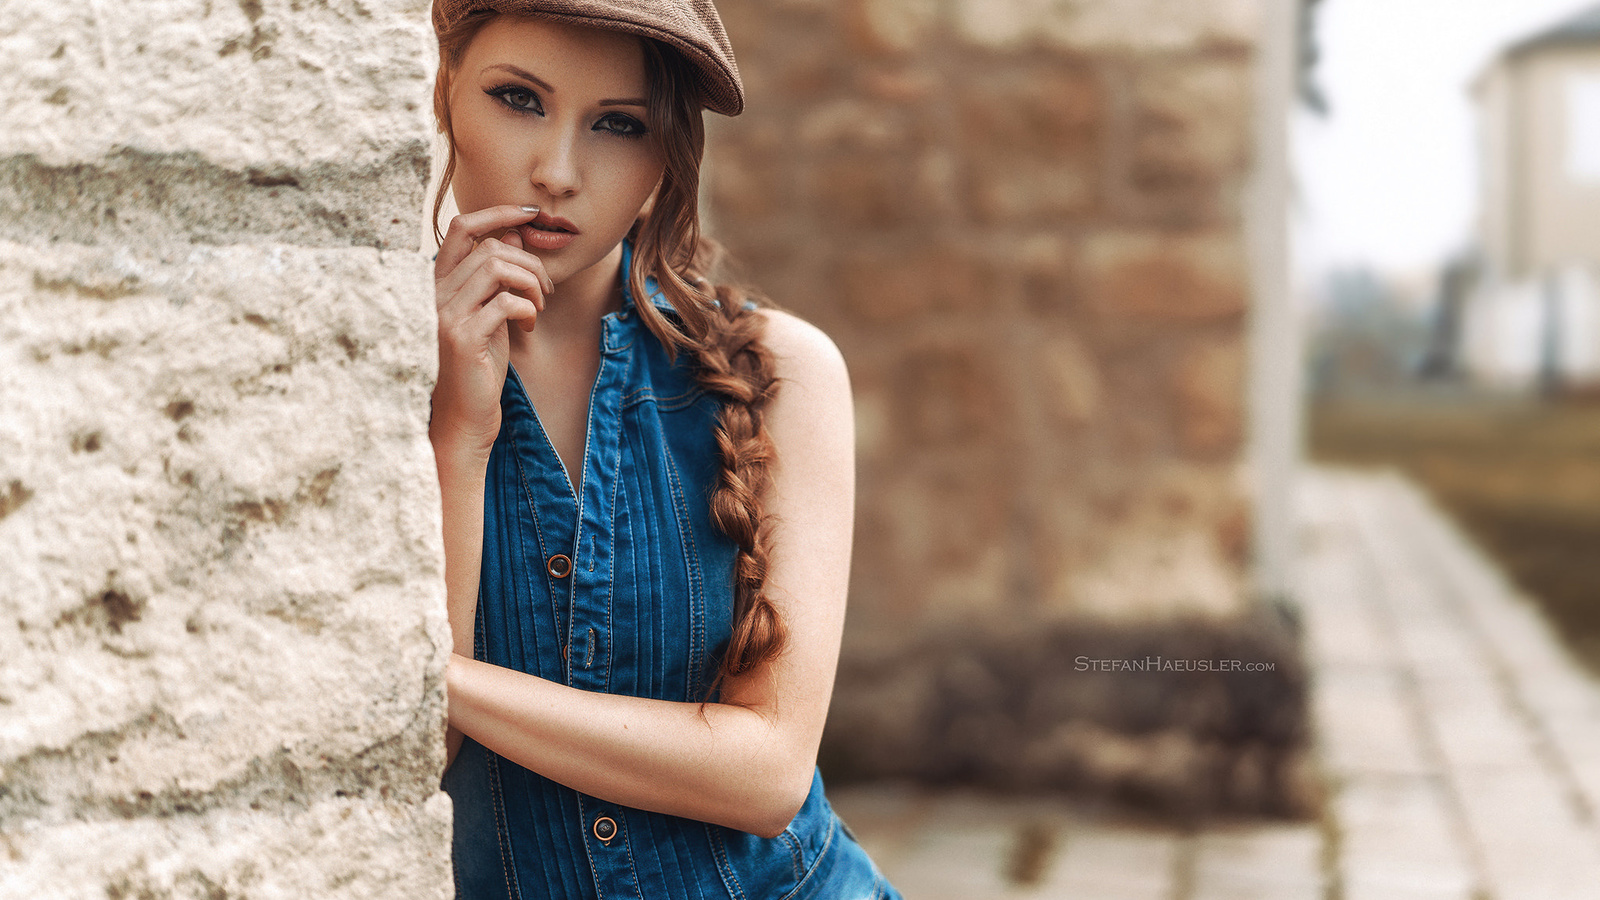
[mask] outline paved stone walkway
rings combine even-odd
[[[1565,654],[1534,607],[1518,595],[1415,486],[1397,475],[1308,468],[1297,494],[1301,549],[1298,602],[1304,614],[1319,756],[1330,787],[1327,814],[1320,823],[1238,825],[1192,832],[1138,826],[1056,804],[884,787],[830,791],[834,804],[908,900],[1015,898],[1117,900],[1553,900],[1600,897],[1600,685]]]

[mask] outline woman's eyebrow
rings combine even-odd
[[[518,67],[508,64],[494,64],[483,71],[502,70],[533,83],[548,93],[555,94],[556,90],[552,85],[529,72]],[[648,103],[644,99],[628,98],[601,99],[597,105],[602,106],[630,106],[647,107]]]
[[[548,93],[556,93],[555,88],[535,75],[510,64],[497,64],[485,68],[485,72],[499,69],[534,83]]]

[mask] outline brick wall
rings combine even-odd
[[[0,611],[0,896],[65,898],[270,897],[448,897],[449,800],[438,792],[443,722],[442,666],[447,648],[434,471],[424,429],[435,357],[427,261],[415,252],[429,141],[426,4],[416,0],[374,7],[359,0],[156,0],[125,4],[8,0],[0,10]]]
[[[1248,219],[1263,212],[1248,193],[1258,132],[1256,83],[1267,0],[722,0],[750,98],[742,119],[712,124],[707,196],[712,224],[752,282],[835,337],[851,366],[857,405],[859,500],[849,627],[823,755],[831,779],[881,776],[1097,793],[1189,815],[1217,811],[1307,814],[1316,795],[1305,746],[1304,685],[1292,628],[1253,601],[1246,409],[1253,277]],[[1087,674],[1069,664],[1076,657],[1236,657],[1275,664],[1273,673],[1210,678],[1157,673]]]
[[[1256,4],[1250,0],[1061,3],[900,0],[727,0],[722,4],[749,89],[749,112],[713,132],[708,192],[715,229],[760,287],[834,336],[850,362],[857,395],[861,486],[852,616],[857,630],[1000,615],[1133,618],[1236,614],[1242,610],[1250,515],[1240,487],[1249,273],[1241,208],[1250,161]]]

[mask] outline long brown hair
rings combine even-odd
[[[727,678],[746,673],[781,653],[786,639],[786,628],[765,589],[771,544],[771,524],[764,505],[776,452],[764,423],[765,410],[779,388],[773,358],[763,341],[764,319],[753,310],[771,303],[739,287],[710,280],[721,250],[700,232],[698,209],[700,170],[705,138],[701,99],[689,66],[673,47],[641,37],[648,83],[649,129],[664,160],[664,174],[648,211],[631,228],[632,264],[626,276],[639,316],[672,357],[687,352],[701,387],[722,401],[715,438],[721,459],[720,479],[709,500],[712,523],[736,544],[732,637],[706,695],[710,698]],[[455,27],[438,34],[440,63],[433,104],[440,130],[449,139],[447,164],[433,206],[433,233],[442,241],[438,218],[456,166],[456,147],[448,107],[451,78],[476,33],[497,13],[472,13]],[[653,278],[677,314],[674,321],[646,299],[646,278]]]

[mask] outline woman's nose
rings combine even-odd
[[[547,139],[537,147],[531,164],[530,179],[534,186],[553,196],[567,195],[577,190],[580,184],[578,137],[572,128],[551,129]]]

